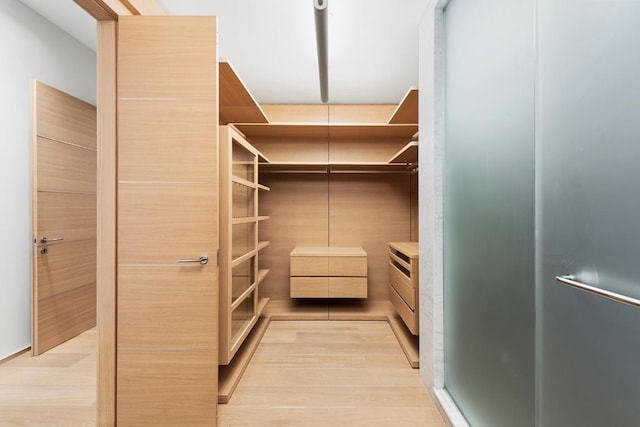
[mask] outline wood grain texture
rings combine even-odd
[[[397,312],[402,319],[404,323],[413,335],[418,335],[419,331],[419,314],[413,311],[404,301],[398,293],[393,286],[389,286],[389,295],[391,302],[397,311]]]
[[[63,237],[66,242],[77,240],[96,238],[96,195],[86,194],[54,193],[40,192],[37,203],[38,213],[38,222],[37,227],[38,235],[53,238]]]
[[[410,178],[411,188],[411,242],[418,242],[419,238],[419,194],[418,175],[417,173],[413,173]]]
[[[44,256],[38,256],[38,269],[37,292],[36,297],[40,300],[56,295],[96,282],[96,239],[85,240],[49,245],[47,249],[48,253]]]
[[[220,116],[220,124],[237,123],[268,123],[268,120],[264,112],[245,85],[230,63],[222,60],[219,64]]]
[[[261,194],[260,214],[270,216],[270,220],[259,225],[259,236],[261,240],[268,240],[273,243],[260,253],[260,267],[270,269],[271,273],[265,279],[260,288],[261,296],[269,297],[273,300],[289,300],[290,252],[297,246],[328,246],[328,179],[326,175],[303,174],[292,176],[273,174],[260,175],[260,181],[271,188],[270,192]]]
[[[405,174],[379,175],[361,175],[357,174],[341,175],[331,174],[330,179],[330,189],[329,202],[330,246],[362,246],[368,255],[369,300],[388,300],[388,242],[410,240],[410,209],[409,176]]]
[[[410,279],[405,275],[391,262],[389,265],[389,278],[390,284],[411,310],[415,310],[417,301],[417,289],[414,284],[412,284]]]
[[[217,269],[213,266],[151,267],[150,268],[120,267],[118,277],[118,348],[175,348],[216,349],[217,315],[211,308],[217,304]]]
[[[387,123],[388,119],[393,112],[396,106],[392,104],[329,104],[329,123]]]
[[[116,48],[117,25],[115,21],[99,21],[97,25],[97,88],[98,102],[97,133],[97,178],[98,183],[97,240],[97,341],[98,346],[97,403],[97,425],[103,427],[115,425],[116,335],[116,219],[117,157],[116,153],[117,139]]]
[[[216,425],[217,381],[217,351],[163,351],[119,350],[118,357],[117,407],[117,426],[155,426]]]
[[[58,142],[53,140],[39,137],[37,151],[38,160],[37,177],[37,186],[39,191],[54,191],[88,193],[96,194],[96,151]]]
[[[330,257],[328,261],[328,276],[367,276],[367,256],[363,257]]]
[[[412,140],[395,153],[388,161],[390,163],[411,163],[413,164],[418,162],[418,141]]]
[[[317,104],[263,104],[262,107],[268,118],[270,123],[329,123],[329,106]]]
[[[268,138],[256,137],[251,139],[252,144],[273,162],[285,161],[290,162],[328,162],[329,157],[328,148],[328,139],[324,137],[277,138]]]
[[[37,320],[38,349],[39,353],[49,350],[60,343],[70,339],[96,325],[96,289],[95,282],[75,289],[43,299],[39,301],[39,314]]]
[[[37,136],[96,149],[96,108],[92,105],[41,82],[37,82],[36,91],[37,97],[36,116]]]
[[[272,426],[290,425],[313,426],[341,425],[358,426],[445,426],[419,377],[419,373],[409,367],[389,327],[386,322],[306,322],[272,321],[233,397],[227,405],[220,406],[219,425],[249,425]]]
[[[116,20],[118,15],[108,8],[103,7],[100,1],[93,0],[75,0],[73,1],[83,9],[90,15],[98,21],[109,21]]]
[[[215,116],[217,109],[215,100],[186,100],[173,102],[158,100],[120,100],[119,105],[119,119],[120,135],[118,157],[119,179],[123,181],[216,181],[217,149],[217,127],[215,121],[209,119]]]
[[[176,264],[178,259],[193,259],[205,254],[214,257],[213,251],[217,246],[217,213],[215,204],[217,188],[214,184],[162,184],[158,183],[142,184],[120,183],[118,195],[118,222],[119,226],[118,259],[120,264]],[[161,242],[157,237],[162,236]]]
[[[291,276],[327,276],[329,273],[329,261],[327,257],[313,256],[291,256],[290,261],[290,272]]]
[[[329,162],[374,162],[387,163],[390,157],[405,145],[407,141],[394,139],[358,139],[336,138],[331,138],[329,146]]]
[[[389,119],[390,124],[418,124],[418,89],[410,88],[401,101]]]
[[[290,277],[290,298],[329,298],[329,278],[325,277]]]
[[[367,277],[329,277],[329,298],[367,298],[368,291],[367,290]]]
[[[418,336],[413,334],[409,331],[401,318],[397,315],[396,315],[389,318],[389,323],[410,365],[414,369],[419,368],[419,341]]]
[[[119,20],[119,38],[128,42],[119,44],[118,55],[118,74],[128,78],[118,80],[119,98],[207,98],[216,99],[217,95],[217,38],[216,17],[180,17],[174,16],[170,19],[160,16],[149,16],[142,20],[134,16],[122,16]]]

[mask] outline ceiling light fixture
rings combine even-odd
[[[321,100],[324,104],[328,102],[328,30],[327,32],[328,13],[327,8],[328,4],[328,0],[314,0],[314,9],[316,36],[319,74]]]

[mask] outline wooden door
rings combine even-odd
[[[218,246],[218,106],[216,17],[121,16],[118,25],[118,110],[117,321],[116,416],[118,426],[165,425],[216,425],[217,379],[218,268],[216,258]],[[186,260],[195,261],[208,255],[208,262],[180,262]]]
[[[34,247],[32,269],[32,354],[38,355],[94,326],[96,322],[96,110],[94,106],[35,80],[32,85],[32,232]]]

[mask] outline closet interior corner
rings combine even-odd
[[[220,212],[219,403],[228,402],[271,320],[388,320],[412,367],[417,368],[417,306],[414,300],[404,301],[409,293],[394,296],[392,282],[397,275],[390,261],[390,242],[408,242],[417,254],[418,218],[418,156],[417,89],[411,88],[398,105],[279,105],[271,104],[259,105],[228,62],[220,62]],[[416,270],[412,291],[415,300],[418,294]]]

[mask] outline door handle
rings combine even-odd
[[[59,242],[64,241],[64,238],[52,238],[42,237],[42,238],[40,241],[41,244],[45,244],[55,242]]]
[[[199,263],[203,265],[207,264],[209,259],[207,254],[201,256],[197,259],[180,259],[176,262],[181,263]]]

